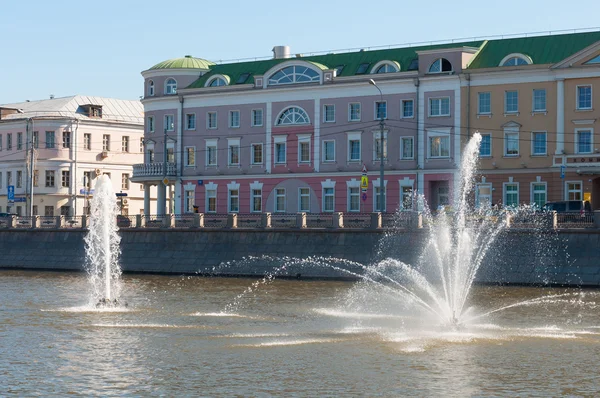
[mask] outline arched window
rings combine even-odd
[[[148,95],[150,96],[154,96],[154,84],[153,80],[149,80],[148,87]]]
[[[298,107],[289,107],[280,114],[277,120],[276,125],[296,125],[309,124],[310,122],[309,118],[305,111]]]
[[[396,62],[383,61],[383,62],[376,64],[372,70],[371,73],[375,74],[392,73],[398,72],[400,68],[399,69],[399,64]]]
[[[528,65],[532,63],[532,61],[529,57],[522,54],[511,54],[507,56],[500,62],[500,66],[515,66]]]
[[[297,83],[320,82],[320,74],[316,71],[305,66],[293,65],[294,66],[289,66],[279,70],[269,77],[268,85],[292,84]]]
[[[215,87],[226,86],[227,84],[227,83],[224,79],[220,77],[216,77],[211,80],[207,86],[210,87]]]
[[[450,62],[446,59],[444,58],[439,58],[433,62],[429,68],[428,73],[438,73],[451,72],[452,70],[452,66]]]
[[[177,83],[175,79],[171,78],[170,78],[166,81],[165,90],[165,94],[176,94],[177,90]]]

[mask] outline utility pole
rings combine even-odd
[[[33,197],[34,180],[35,158],[35,144],[36,144],[33,130],[34,124],[33,118],[28,118],[26,124],[27,135],[29,138],[29,146],[30,144],[29,153],[29,201],[30,199],[29,208],[29,216],[33,216]],[[31,127],[29,126],[31,122]]]
[[[380,212],[385,212],[386,207],[384,201],[385,197],[384,170],[384,127],[385,125],[383,112],[380,112],[379,118],[380,132]],[[380,94],[380,103],[384,104],[383,103],[383,97],[381,89],[377,86],[376,82],[370,78],[369,83],[377,88]],[[376,107],[376,111],[378,111],[380,107]]]

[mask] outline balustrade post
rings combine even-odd
[[[7,227],[10,228],[16,228],[16,221],[17,219],[15,215],[11,215],[8,221]]]
[[[306,214],[305,212],[301,212],[297,214],[296,221],[296,227],[299,228],[306,228],[307,224],[306,223]]]
[[[39,215],[34,215],[36,216],[32,216],[31,223],[31,228],[34,229],[40,229],[41,219]]]
[[[506,213],[506,227],[509,228],[511,227],[512,219],[512,215],[510,213]]]
[[[146,226],[146,215],[136,215],[140,217],[136,219],[137,223],[136,227],[139,228],[145,228]]]
[[[227,215],[227,226],[225,227],[233,229],[237,228],[237,213],[232,213]]]
[[[262,213],[261,216],[261,227],[264,228],[271,228],[272,224],[271,223],[271,213],[269,212],[265,213]]]
[[[175,226],[175,218],[173,214],[165,214],[163,220],[163,227],[168,228],[174,228]]]
[[[335,212],[333,215],[333,228],[336,229],[344,228],[344,216],[342,212]]]
[[[423,220],[422,213],[418,212],[412,212],[411,216],[412,218],[411,222],[411,226],[416,229],[420,229],[423,228]]]
[[[87,227],[87,215],[82,215],[81,218],[81,227],[82,229],[86,229]]]
[[[378,212],[371,214],[371,229],[381,229],[382,227],[382,213]]]
[[[558,216],[556,211],[552,211],[552,215],[551,216],[552,224],[551,224],[553,229],[558,229]],[[594,218],[595,226],[597,221],[597,220],[597,216],[595,216]],[[600,220],[598,220],[599,223],[600,221]]]
[[[63,228],[65,224],[65,217],[63,216],[56,216],[56,228]]]

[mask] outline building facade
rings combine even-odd
[[[591,87],[581,93],[587,113],[584,120],[595,124],[593,105],[593,75],[600,70],[592,48],[600,39],[600,32],[530,38],[487,40],[414,47],[309,56],[291,55],[288,47],[275,47],[273,60],[217,64],[189,56],[163,62],[141,73],[144,78],[145,141],[144,163],[134,166],[133,181],[144,184],[146,191],[158,186],[157,214],[199,211],[208,213],[303,212],[367,212],[417,208],[416,194],[422,194],[431,209],[451,203],[461,161],[461,151],[469,136],[478,131],[484,134],[481,167],[476,196],[480,202],[489,188],[489,202],[512,204],[514,184],[518,184],[517,202],[529,202],[528,189],[541,193],[541,183],[546,183],[546,200],[568,196],[575,188],[567,183],[564,195],[556,196],[554,184],[560,183],[560,164],[567,168],[565,180],[572,181],[577,169],[569,164],[581,161],[581,157],[557,154],[559,114],[555,107],[563,107],[563,151],[568,151],[566,128],[572,113],[579,115],[577,105],[565,93]],[[559,63],[586,51],[582,65],[567,61],[570,76],[586,81],[557,80]],[[379,198],[381,157],[384,165],[384,203]],[[572,132],[593,143],[593,134]],[[558,100],[559,81],[563,81],[563,103]],[[362,169],[367,169],[368,185],[361,184]],[[580,178],[582,199],[588,185]],[[510,194],[500,197],[501,189]]]
[[[69,97],[0,105],[0,212],[14,213],[18,215],[71,216],[86,214],[89,210],[89,201],[93,195],[95,180],[99,175],[108,174],[113,182],[113,189],[126,195],[117,200],[123,214],[139,214],[144,204],[144,192],[140,185],[131,182],[132,165],[143,160],[143,107],[139,101],[133,101],[76,95]],[[8,199],[8,189],[14,190],[15,201],[11,204]]]

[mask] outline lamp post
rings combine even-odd
[[[380,132],[380,194],[380,212],[384,212],[386,207],[384,201],[385,197],[384,186],[384,119],[383,112],[380,112],[379,118]],[[383,95],[381,90],[373,79],[369,79],[369,83],[375,87],[379,91],[380,95],[380,102],[383,103]],[[380,109],[377,105],[376,112]]]

